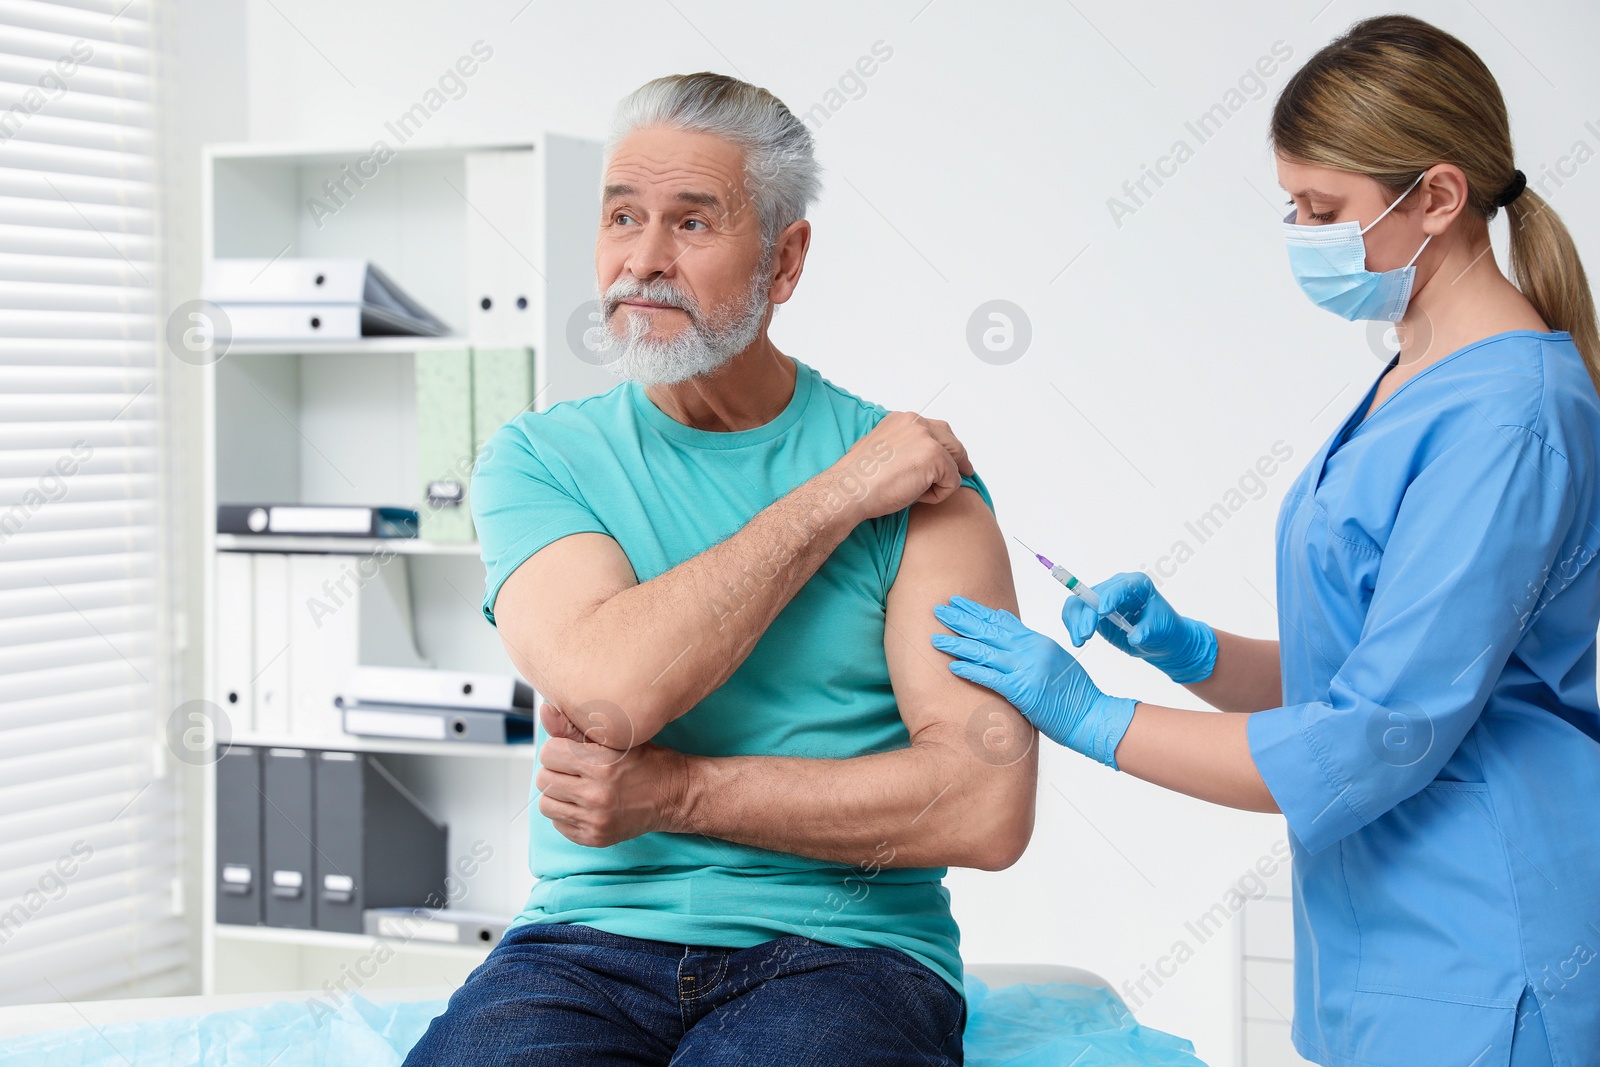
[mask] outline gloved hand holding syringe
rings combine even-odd
[[[1054,563],[1041,554],[1035,552],[1017,537],[1013,537],[1040,562],[1060,584],[1083,600],[1098,614],[1100,610],[1100,598],[1093,588],[1085,584],[1063,566]],[[1125,633],[1131,635],[1134,628],[1120,612],[1113,610],[1101,616],[1110,621]]]

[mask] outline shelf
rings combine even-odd
[[[533,760],[536,747],[533,743],[496,744],[475,742],[429,741],[347,735],[339,737],[301,737],[243,732],[228,738],[229,744],[262,748],[294,748],[320,750],[354,751],[403,755],[418,755]]]
[[[458,336],[442,337],[414,336],[376,336],[344,340],[322,340],[232,341],[223,354],[266,356],[387,354],[409,354],[422,351],[465,349],[475,344],[471,338]],[[505,342],[494,342],[499,347]]]
[[[528,897],[529,803],[538,753],[532,742],[508,745],[346,735],[331,704],[341,674],[357,663],[431,664],[449,670],[515,673],[509,655],[480,610],[484,566],[479,544],[406,538],[214,533],[217,503],[270,501],[339,504],[416,502],[431,476],[428,448],[438,437],[425,422],[447,398],[417,388],[415,365],[431,358],[471,375],[471,349],[525,347],[533,353],[526,411],[602,393],[616,385],[613,373],[572,353],[568,317],[592,298],[594,227],[572,221],[598,218],[603,145],[598,141],[540,132],[508,144],[406,144],[371,177],[371,143],[211,144],[202,153],[200,218],[202,258],[352,258],[376,263],[404,290],[451,327],[451,336],[314,337],[271,340],[239,333],[200,362],[202,482],[205,692],[233,715],[233,745],[373,753],[449,829],[450,871],[472,862],[472,907],[516,915]],[[312,988],[348,980],[347,965],[379,949],[402,957],[366,984],[372,987],[463,982],[491,946],[216,923],[217,865],[215,766],[210,764],[195,837],[200,845],[202,987],[208,992]],[[359,593],[334,621],[309,609],[308,597],[348,569],[358,570]],[[450,440],[450,463],[463,480],[478,448],[476,432]],[[361,174],[356,191],[311,210],[307,194]],[[285,705],[308,711],[295,725],[260,711]],[[483,315],[514,307],[517,295],[527,296],[526,317]],[[354,567],[365,558],[391,562],[399,566]],[[515,418],[494,409],[492,422]]]
[[[245,142],[213,142],[205,146],[204,152],[212,160],[257,160],[275,163],[345,163],[371,154],[371,143],[343,142],[314,143],[249,141]],[[508,141],[438,142],[405,146],[405,158],[455,158],[469,152],[493,150],[533,150],[538,146],[534,139],[516,139]]]
[[[230,534],[219,532],[216,536],[216,548],[220,551],[282,553],[372,555],[384,550],[399,555],[480,556],[480,547],[477,542],[437,542],[416,538],[375,538],[328,536]]]
[[[310,929],[300,929],[266,926],[252,926],[217,923],[213,928],[218,940],[286,945],[298,945],[315,948],[368,952],[384,945],[399,951],[482,959],[494,946],[482,943],[447,944],[415,938],[404,939]]]

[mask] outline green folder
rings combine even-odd
[[[476,453],[473,425],[472,357],[469,348],[418,351],[414,354],[415,368],[419,494],[419,537],[442,542],[471,542],[475,537],[467,494]]]
[[[474,348],[472,353],[474,449],[478,452],[500,427],[523,412],[532,410],[535,400],[535,371],[534,352],[531,348],[519,346],[504,348]]]
[[[471,542],[475,536],[469,506],[470,479],[475,460],[485,443],[504,423],[533,408],[535,400],[535,359],[532,348],[520,347],[429,350],[415,353],[415,366],[418,442],[420,537],[441,542]]]

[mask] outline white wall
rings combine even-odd
[[[368,143],[480,38],[494,55],[428,123],[421,141],[503,140],[537,128],[601,136],[617,98],[649,77],[704,68],[736,74],[770,88],[799,112],[826,101],[844,73],[881,40],[893,53],[817,131],[827,182],[804,283],[774,329],[779,344],[845,387],[892,407],[919,408],[956,426],[993,490],[1003,526],[1094,579],[1119,569],[1152,568],[1182,538],[1197,550],[1164,587],[1181,609],[1244,634],[1274,634],[1272,528],[1281,493],[1382,367],[1364,330],[1314,309],[1289,278],[1277,223],[1284,210],[1264,140],[1272,96],[1287,78],[1282,68],[1203,145],[1186,129],[1280,41],[1297,65],[1353,20],[1394,6],[1345,0],[1214,5],[1076,0],[1075,4],[908,0],[775,6],[689,0],[619,3],[249,0],[249,125],[236,139]],[[1209,1063],[1234,1063],[1235,973],[1227,934],[1201,944],[1184,925],[1209,910],[1284,831],[1280,818],[1223,811],[1159,791],[1051,747],[1044,757],[1037,832],[1029,856],[1006,873],[951,875],[969,961],[1060,961],[1093,969],[1122,985],[1184,941],[1198,953],[1139,1008],[1142,1021],[1190,1037]],[[1600,150],[1600,74],[1586,50],[1600,35],[1600,9],[1580,0],[1545,4],[1482,0],[1401,5],[1464,37],[1497,73],[1510,104],[1520,165],[1535,183],[1580,141]],[[1018,303],[1031,321],[1032,345],[1017,362],[998,367],[976,359],[964,339],[970,312],[994,297]],[[1568,167],[1565,187],[1543,186],[1600,270],[1600,166]],[[1206,544],[1185,530],[1281,439],[1294,458]],[[1109,691],[1183,704],[1183,691],[1096,643],[1083,658]],[[1196,152],[1119,226],[1106,202],[1183,137]],[[1061,591],[1016,556],[1025,618],[1057,635]]]

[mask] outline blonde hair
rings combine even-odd
[[[1515,168],[1507,112],[1497,82],[1480,58],[1459,39],[1413,16],[1391,15],[1362,20],[1318,52],[1288,80],[1275,105],[1271,125],[1271,143],[1280,154],[1297,161],[1370,176],[1398,196],[1426,169],[1443,162],[1460,167],[1468,182],[1469,209],[1487,223],[1504,205],[1509,222],[1511,279],[1551,328],[1570,332],[1595,384],[1600,391],[1600,339],[1594,299],[1572,236],[1546,201],[1525,186],[1526,178]]]

